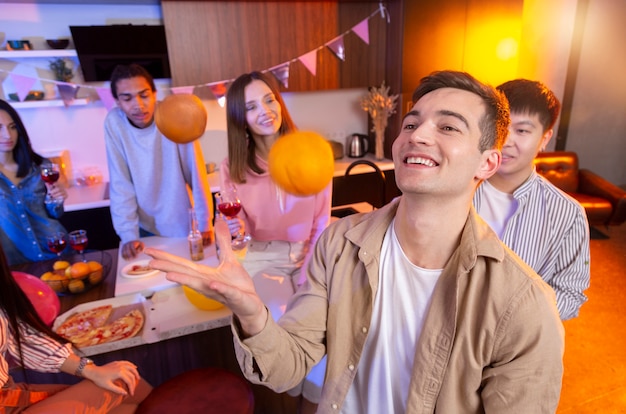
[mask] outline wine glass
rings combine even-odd
[[[218,211],[227,219],[231,219],[235,218],[242,208],[240,199],[238,197],[236,188],[232,186],[216,194],[217,206]],[[245,248],[252,237],[240,229],[237,235],[232,237],[231,245],[233,250],[241,250]]]
[[[48,235],[46,239],[47,241],[47,246],[49,250],[57,254],[58,257],[61,257],[61,254],[66,247],[67,246],[67,242],[65,238],[66,234],[63,232],[55,232],[55,233]]]
[[[59,180],[60,176],[60,172],[59,165],[55,163],[45,162],[41,165],[40,170],[41,176],[44,181],[49,184],[53,184]],[[53,198],[48,191],[46,197],[46,202],[56,202],[63,201],[63,199]]]
[[[69,233],[69,241],[70,245],[73,249],[81,254],[83,261],[86,261],[84,255],[84,251],[86,248],[88,243],[88,239],[86,230],[76,230]]]

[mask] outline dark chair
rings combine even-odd
[[[386,177],[384,173],[374,162],[365,159],[361,159],[353,162],[347,167],[342,180],[338,180],[334,185],[333,192],[333,205],[341,204],[332,208],[331,215],[337,217],[341,217],[359,212],[350,206],[360,203],[367,203],[372,207],[369,209],[380,208],[386,204]],[[374,170],[374,176],[376,180],[375,185],[372,185],[371,178],[372,174],[353,174],[348,181],[348,178],[355,167],[362,165],[370,167]]]
[[[229,371],[220,368],[208,367],[185,372],[170,379],[153,389],[149,396],[139,405],[136,414],[159,414],[163,413],[186,414],[208,414],[212,413],[253,414],[254,410],[254,398],[252,388],[245,379]]]
[[[536,171],[560,189],[576,199],[585,209],[589,223],[593,226],[603,226],[607,228],[612,225],[619,225],[626,221],[626,191],[587,169],[579,169],[577,153],[569,151],[556,151],[554,152],[541,152],[534,160]]]

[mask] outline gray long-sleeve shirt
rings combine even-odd
[[[139,239],[139,227],[158,236],[171,237],[185,237],[189,231],[188,209],[191,205],[191,194],[197,214],[200,231],[206,231],[213,228],[211,222],[213,210],[212,199],[206,175],[205,163],[198,140],[188,144],[177,144],[167,139],[159,132],[154,123],[147,128],[139,129],[131,124],[121,109],[116,107],[111,110],[105,119],[105,139],[110,180],[111,215],[115,230],[123,243]]]

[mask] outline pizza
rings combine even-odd
[[[128,274],[133,275],[138,275],[143,274],[149,272],[151,272],[153,269],[148,266],[137,265],[133,265],[127,272]]]
[[[81,347],[92,346],[130,338],[138,334],[144,324],[144,315],[140,310],[134,309],[122,316],[108,323],[109,314],[105,320],[99,319],[100,325],[96,326],[92,325],[91,329],[84,329],[85,323],[83,329],[72,329],[70,320],[79,321],[83,318],[81,315],[100,308],[94,308],[94,309],[73,315],[67,320],[57,329],[57,333],[69,340],[77,347]],[[60,329],[70,322],[63,331]]]
[[[94,329],[104,325],[110,317],[113,309],[112,305],[105,305],[81,312],[76,313],[67,318],[57,329],[56,332],[64,338],[69,339],[89,333]]]

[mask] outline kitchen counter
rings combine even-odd
[[[98,208],[110,206],[109,193],[109,182],[104,182],[90,186],[75,186],[67,188],[68,196],[64,204],[65,211],[68,212]],[[358,160],[367,160],[373,162],[383,171],[394,170],[393,160],[387,159],[376,161],[373,154],[368,153],[365,157],[353,158],[346,157],[335,160],[335,166],[334,177],[340,177],[344,175],[346,170],[351,163]],[[219,170],[206,175],[212,194],[219,191],[220,181]],[[351,170],[351,174],[359,174],[373,172],[372,168],[366,165],[360,165]]]
[[[64,208],[66,212],[91,209],[95,208],[106,207],[110,206],[109,193],[109,182],[104,182],[88,186],[74,186],[67,188],[68,197],[65,201]]]

